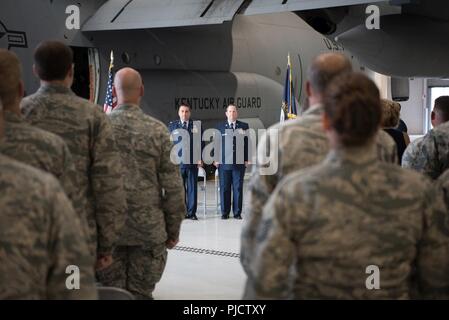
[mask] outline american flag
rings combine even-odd
[[[108,114],[109,113],[116,107],[117,102],[115,96],[114,98],[112,93],[113,79],[113,72],[112,70],[114,65],[113,64],[114,59],[113,55],[113,51],[111,51],[111,57],[109,69],[108,74],[108,78],[107,91],[103,111]]]

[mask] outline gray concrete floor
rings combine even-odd
[[[184,220],[181,227],[180,241],[175,249],[169,251],[167,263],[164,273],[154,292],[154,299],[182,300],[186,299],[203,300],[222,300],[241,299],[244,287],[245,277],[238,255],[240,250],[240,236],[243,220],[236,220],[232,218],[222,221],[216,206],[214,181],[208,181],[206,189],[206,215],[203,214],[203,193],[199,186],[197,221]],[[245,219],[246,198],[246,179],[244,189],[244,198],[243,219]]]

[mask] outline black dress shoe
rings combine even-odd
[[[234,219],[236,219],[242,220],[242,218],[240,214],[236,215],[235,214]]]
[[[221,216],[221,219],[224,220],[228,219],[229,217],[229,216],[224,214],[224,215]]]
[[[186,214],[185,217],[185,219],[190,219],[191,218],[190,215]]]
[[[189,217],[191,218],[189,219],[194,220],[198,220],[197,216],[195,215],[193,215]]]

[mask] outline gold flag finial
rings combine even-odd
[[[113,50],[111,50],[110,57],[110,61],[109,70],[113,70],[112,69],[114,66],[114,59]]]

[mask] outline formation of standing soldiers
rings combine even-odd
[[[176,246],[184,211],[184,196],[180,176],[170,159],[170,140],[167,128],[157,120],[143,114],[138,105],[143,94],[143,85],[139,74],[131,69],[122,69],[116,75],[114,88],[120,105],[108,118],[97,105],[78,97],[70,89],[74,76],[73,54],[70,48],[59,42],[45,41],[35,49],[33,71],[40,80],[41,85],[38,91],[22,100],[24,87],[21,77],[21,65],[14,53],[0,49],[0,96],[1,100],[0,125],[4,128],[0,145],[0,249],[0,299],[97,299],[96,280],[107,286],[121,287],[131,292],[136,298],[151,299],[155,284],[159,281],[166,264],[167,250]],[[79,273],[77,290],[70,290],[66,283],[69,266],[75,266]]]
[[[309,108],[297,119],[273,126],[279,133],[279,170],[273,175],[261,175],[257,163],[249,185],[250,204],[242,234],[241,263],[248,277],[244,298],[348,298],[446,298],[449,294],[449,227],[448,212],[449,196],[449,123],[442,122],[404,153],[403,165],[415,171],[399,167],[395,142],[380,127],[382,114],[379,90],[366,76],[352,72],[350,61],[344,55],[329,53],[316,57],[308,73],[307,91]],[[95,281],[126,289],[138,298],[150,299],[166,265],[167,251],[178,243],[181,223],[185,215],[196,218],[194,205],[188,212],[180,171],[170,160],[171,142],[169,132],[164,124],[142,112],[139,106],[145,90],[139,72],[129,68],[122,69],[115,75],[114,90],[119,105],[107,117],[98,106],[78,97],[70,90],[73,80],[73,53],[61,42],[45,41],[34,52],[34,72],[42,84],[38,91],[22,100],[24,92],[20,63],[14,53],[0,49],[0,209],[0,299],[97,299]],[[366,269],[374,264],[380,271],[380,284],[373,291],[366,286]],[[68,266],[75,266],[80,274],[78,291],[67,288]],[[233,207],[234,218],[241,218],[241,203]],[[222,210],[223,219],[229,216],[230,204]],[[447,101],[441,98],[438,103],[443,106]],[[264,147],[267,136],[258,144]]]
[[[376,299],[449,298],[449,212],[444,200],[448,203],[449,169],[449,123],[441,124],[429,132],[419,143],[419,152],[413,153],[413,161],[402,160],[415,171],[399,167],[393,140],[380,129],[382,117],[380,94],[375,84],[364,75],[352,72],[350,63],[344,55],[329,53],[317,56],[309,70],[306,88],[310,106],[299,119],[274,126],[279,130],[279,169],[276,175],[261,175],[257,168],[250,181],[250,210],[242,233],[241,262],[248,277],[243,297],[270,299],[288,298],[299,299]],[[378,270],[370,280],[369,270]],[[449,105],[442,109],[449,110]]]

